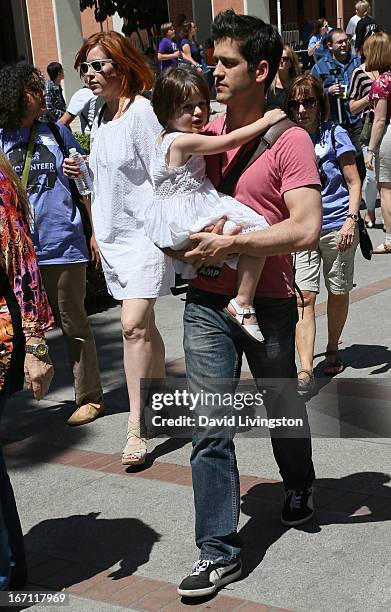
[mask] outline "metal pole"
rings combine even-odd
[[[344,27],[344,11],[343,0],[338,0],[336,1],[337,19],[337,27],[342,28]]]
[[[281,13],[281,0],[277,0],[277,22],[278,32],[282,35]]]

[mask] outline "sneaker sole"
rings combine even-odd
[[[281,522],[284,526],[288,526],[292,527],[304,524],[312,519],[315,513],[315,509],[309,516],[299,520],[295,521],[287,521],[281,517],[280,518]]]
[[[218,584],[203,589],[191,590],[185,590],[178,587],[177,591],[179,595],[186,597],[201,597],[213,594],[224,586],[240,578],[242,573],[242,568],[241,568],[235,572],[224,577],[220,580]]]

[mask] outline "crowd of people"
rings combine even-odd
[[[9,396],[22,387],[23,375],[39,401],[47,392],[53,371],[44,334],[57,322],[65,336],[75,385],[75,411],[67,422],[72,426],[90,423],[105,412],[95,342],[84,307],[87,262],[90,257],[102,265],[109,293],[121,303],[124,367],[130,407],[121,464],[131,466],[145,464],[147,448],[141,380],[165,379],[165,348],[155,321],[155,300],[170,293],[177,272],[189,281],[183,323],[187,382],[190,392],[235,392],[244,353],[255,381],[284,380],[284,387],[264,400],[268,417],[294,416],[304,423],[299,437],[279,426],[271,431],[272,449],[286,489],[280,520],[287,526],[299,526],[312,519],[314,469],[305,400],[316,390],[313,366],[315,335],[315,301],[320,289],[321,263],[328,296],[328,341],[325,350],[324,375],[333,376],[345,369],[337,348],[348,314],[356,248],[360,242],[360,206],[364,193],[367,227],[374,225],[376,198],[379,189],[385,232],[384,242],[372,251],[377,254],[391,253],[391,37],[373,27],[366,1],[355,5],[365,24],[356,23],[356,54],[351,55],[349,34],[320,19],[308,53],[317,57],[311,72],[303,74],[294,51],[283,43],[276,29],[258,18],[224,10],[212,23],[214,82],[217,101],[226,106],[226,112],[210,123],[210,89],[193,22],[184,21],[178,42],[172,24],[163,24],[158,56],[161,71],[156,80],[148,60],[119,32],[100,32],[89,37],[77,54],[75,64],[85,84],[66,107],[61,91],[62,66],[51,63],[47,86],[39,70],[23,62],[0,70],[0,413]],[[237,531],[239,516],[239,477],[232,434],[198,429],[194,433],[191,461],[199,558],[177,592],[186,597],[209,595],[241,576],[241,543]],[[10,481],[0,454],[0,589],[21,586],[27,577],[22,534]],[[68,126],[93,101],[98,108],[84,115],[92,141],[88,162],[93,184],[92,197],[80,200],[73,185],[81,170],[68,151],[81,149]],[[85,206],[93,232],[86,241],[80,209]],[[298,375],[295,352],[296,344],[300,362]]]

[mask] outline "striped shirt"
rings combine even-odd
[[[348,95],[349,100],[359,100],[368,95],[369,95],[373,81],[373,79],[363,70],[362,66],[359,66],[353,71]]]

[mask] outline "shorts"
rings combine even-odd
[[[378,153],[375,158],[375,164],[376,180],[381,183],[391,182],[391,124],[388,124],[386,127],[380,144]]]
[[[301,291],[311,291],[317,293],[320,291],[320,275],[321,261],[323,261],[323,271],[325,283],[327,290],[334,295],[344,295],[350,292],[353,287],[354,265],[354,259],[356,250],[359,243],[359,235],[358,228],[356,225],[355,237],[351,248],[342,253],[337,248],[337,242],[339,230],[332,230],[321,236],[318,248],[313,251],[307,251],[296,253],[295,260],[296,273],[295,280],[297,285]]]

